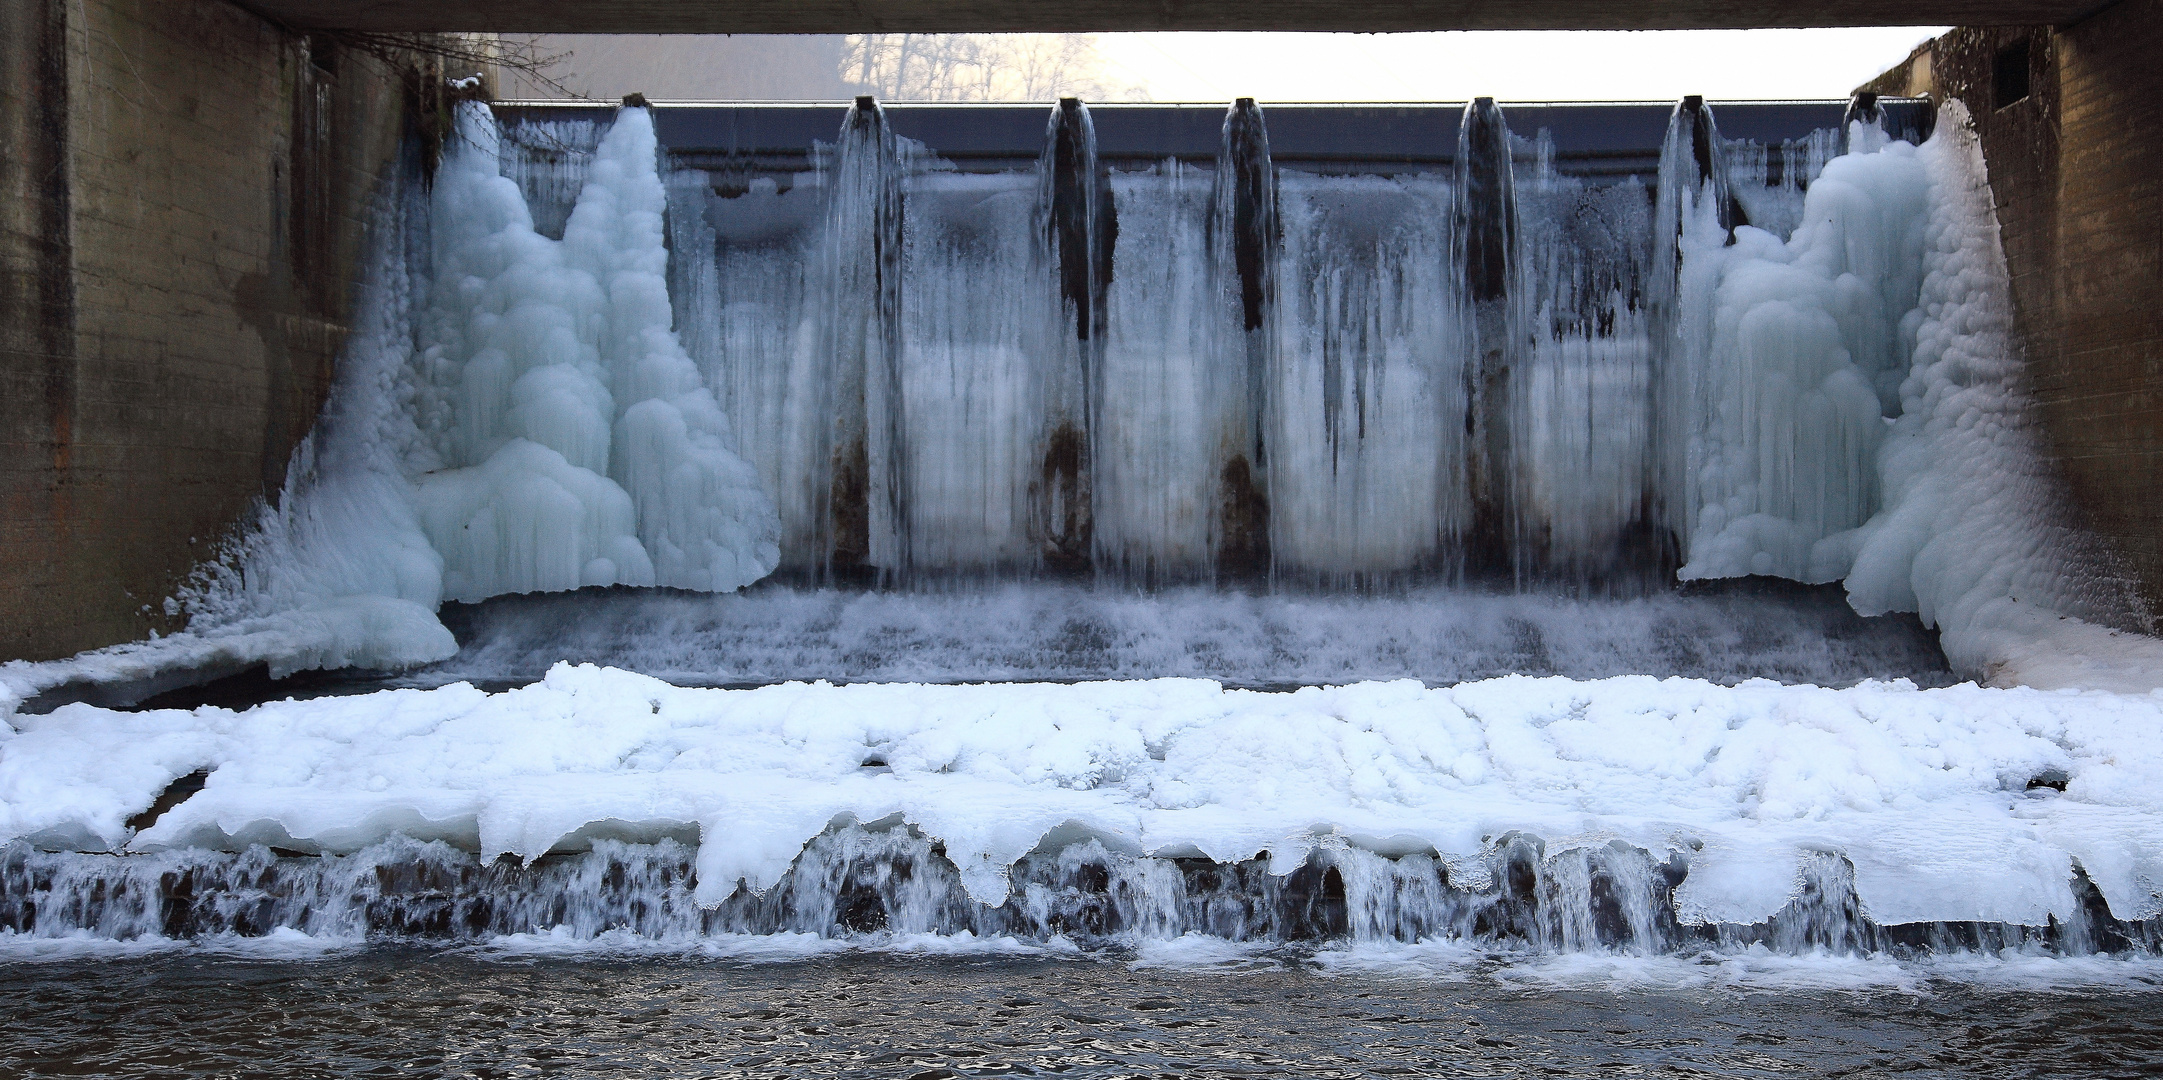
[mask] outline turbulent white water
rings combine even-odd
[[[1257,593],[1189,586],[1142,593],[1038,583],[940,591],[882,592],[768,587],[729,597],[627,593],[505,598],[444,613],[465,643],[456,656],[398,677],[397,683],[430,686],[461,680],[517,684],[538,678],[561,659],[609,665],[691,685],[752,685],[802,678],[854,682],[953,682],[1201,677],[1238,685],[1282,687],[1410,678],[1437,685],[1517,673],[1591,679],[1627,674],[1692,677],[1730,684],[1753,679],[1832,686],[1904,677],[1929,686],[1953,681],[1933,637],[1911,620],[1858,618],[1838,595],[1759,585],[1617,599],[1421,587],[1376,594],[1277,591]]]

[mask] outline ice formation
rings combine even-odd
[[[1611,584],[1661,576],[1678,561],[1684,580],[1766,574],[1810,582],[1849,580],[1859,611],[1918,611],[1966,675],[2042,685],[2155,686],[2163,664],[2107,555],[2066,525],[2025,413],[2002,266],[1976,138],[1956,104],[1922,148],[1891,139],[1870,119],[1801,139],[1774,150],[1721,140],[1707,106],[1678,108],[1652,200],[1636,180],[1601,187],[1553,171],[1551,145],[1510,136],[1497,106],[1469,108],[1460,157],[1488,163],[1462,176],[1337,177],[1280,170],[1239,208],[1232,176],[1267,173],[1266,117],[1250,104],[1232,109],[1216,178],[1175,162],[1110,176],[1114,246],[1086,415],[1092,560],[1098,580],[1144,583],[1237,576],[1258,562],[1275,582],[1360,586],[1502,566],[1517,579]],[[1049,540],[1028,501],[1046,483],[1052,400],[1028,381],[1053,379],[1063,314],[1036,288],[998,288],[993,279],[1056,277],[1032,237],[1049,209],[1017,179],[955,173],[922,148],[849,143],[843,177],[875,148],[898,222],[873,214],[905,250],[889,315],[902,341],[888,441],[909,447],[883,527],[915,576],[1042,571]],[[817,200],[862,201],[848,186],[719,194],[708,174],[688,169],[673,186],[684,321],[732,412],[795,424],[854,376],[803,351],[835,312],[878,313],[793,270],[842,240],[820,233]],[[746,444],[772,483],[807,486],[821,497],[783,500],[786,533],[814,539],[839,522],[824,446],[766,426]],[[783,559],[815,565],[823,545],[793,540]],[[785,381],[764,359],[792,355]]]
[[[650,115],[630,108],[605,126],[553,121],[536,137],[582,150],[535,166],[479,104],[464,105],[417,240],[431,255],[411,271],[427,298],[387,312],[373,351],[397,355],[399,317],[419,326],[412,372],[360,362],[349,406],[380,412],[356,457],[320,440],[320,484],[375,493],[325,502],[348,508],[398,497],[380,448],[391,445],[420,495],[370,526],[276,539],[316,503],[271,520],[246,571],[251,596],[301,595],[317,564],[340,567],[318,591],[391,619],[391,605],[618,583],[727,591],[784,565],[815,578],[916,583],[1088,572],[1101,582],[1147,584],[1260,576],[1279,584],[1364,587],[1472,573],[1642,590],[1679,562],[1682,579],[1763,575],[1848,584],[1858,611],[1918,611],[1964,674],[2006,682],[2146,688],[2163,668],[2103,554],[2066,525],[2025,415],[2002,266],[1975,137],[1955,105],[1920,149],[1864,121],[1780,148],[1779,183],[1768,184],[1772,150],[1723,142],[1702,102],[1677,108],[1654,193],[1633,180],[1601,187],[1554,171],[1551,144],[1514,137],[1492,102],[1467,107],[1458,176],[1324,176],[1275,168],[1262,109],[1243,102],[1228,112],[1219,168],[1102,169],[1085,107],[1056,107],[1034,172],[965,173],[892,133],[879,106],[859,103],[818,169],[783,188],[769,176],[730,188],[696,167],[661,176]],[[364,660],[366,647],[302,650]]]
[[[444,155],[432,189],[433,289],[422,330],[423,364],[438,398],[423,421],[428,443],[416,449],[421,520],[444,561],[444,593],[451,600],[619,583],[727,592],[767,575],[779,561],[777,521],[752,469],[730,450],[730,426],[672,329],[662,219],[666,206],[651,119],[645,109],[624,109],[599,146],[561,242],[538,234],[518,185],[500,174],[496,126],[485,105],[461,104],[457,140]]]
[[[1956,669],[2001,683],[2147,689],[2163,683],[2163,645],[2124,628],[2144,619],[2106,554],[2067,525],[2024,388],[2004,260],[1979,141],[1960,102],[1948,102],[1932,138],[1918,148],[1857,123],[1847,154],[1829,161],[1807,194],[1801,223],[1787,242],[1744,225],[1729,245],[1710,191],[1682,221],[1677,366],[1697,409],[1690,416],[1684,579],[1764,573],[1814,582],[1844,580],[1858,612],[1914,611],[1935,628]]]

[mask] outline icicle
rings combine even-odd
[[[774,500],[780,524],[780,569],[798,579],[817,579],[827,563],[831,417],[823,410],[832,367],[823,337],[830,313],[818,298],[830,283],[820,226],[826,212],[825,190],[810,177],[792,177],[786,189],[769,176],[750,179],[685,167],[668,176],[670,293],[683,343],[733,424],[738,452],[757,470],[760,486]]]
[[[1647,307],[1652,213],[1647,189],[1634,178],[1604,186],[1542,168],[1514,178],[1521,298],[1506,309],[1513,323],[1508,337],[1524,351],[1512,368],[1509,421],[1513,562],[1519,572],[1575,587],[1640,588],[1667,580],[1674,564],[1655,517],[1651,338]],[[1542,155],[1549,144],[1544,132],[1534,148]]]
[[[1716,281],[1710,259],[1686,268],[1681,257],[1686,232],[1692,229],[1718,230],[1719,244],[1732,243],[1732,220],[1723,155],[1714,152],[1719,143],[1710,108],[1694,94],[1681,99],[1672,111],[1659,160],[1653,228],[1653,260],[1648,290],[1654,352],[1653,395],[1657,419],[1658,517],[1677,535],[1677,546],[1688,551],[1700,481],[1690,461],[1692,443],[1709,406],[1702,368],[1709,354],[1710,324],[1705,304],[1684,312],[1682,297],[1708,293]]]
[[[1047,126],[1045,147],[1038,168],[1050,268],[1056,273],[1061,310],[1072,331],[1053,335],[1054,351],[1046,358],[1043,451],[1033,508],[1042,559],[1047,568],[1070,573],[1088,569],[1093,555],[1093,445],[1116,233],[1116,217],[1108,172],[1097,161],[1094,129],[1087,109],[1077,98],[1062,98],[1052,111]]]
[[[1096,565],[1100,572],[1136,584],[1194,580],[1211,574],[1220,523],[1222,447],[1247,417],[1244,339],[1236,290],[1222,287],[1217,258],[1213,184],[1206,174],[1174,159],[1149,172],[1123,172],[1110,179],[1119,227],[1113,254],[1119,270],[1106,295],[1107,329],[1092,430],[1093,526]]]
[[[859,96],[843,123],[827,217],[828,307],[827,351],[832,363],[825,385],[831,428],[827,441],[826,570],[835,577],[850,578],[869,573],[904,576],[908,569],[908,513],[900,365],[902,189],[896,142],[877,101]]]
[[[1839,134],[1841,153],[1870,153],[1882,149],[1889,139],[1885,129],[1885,117],[1875,92],[1858,91],[1852,97],[1843,115]]]
[[[1081,367],[1070,319],[1064,318],[1046,240],[1042,178],[1029,172],[973,173],[952,170],[904,141],[906,223],[903,229],[901,337],[908,548],[913,571],[953,578],[1033,573],[1046,559],[1041,501],[1048,434],[1057,430],[1053,411],[1072,399],[1078,417]]]
[[[1694,171],[1695,185],[1710,185],[1720,225],[1731,234],[1734,228],[1750,223],[1739,202],[1734,198],[1727,163],[1726,146],[1719,133],[1712,109],[1701,97],[1693,95],[1682,99],[1671,118],[1667,139],[1669,143],[1687,143],[1687,160]],[[1663,147],[1663,161],[1667,157]]]
[[[1479,98],[1467,104],[1460,123],[1456,164],[1455,245],[1467,314],[1469,356],[1464,367],[1466,456],[1465,467],[1473,514],[1464,541],[1467,567],[1488,570],[1518,567],[1510,494],[1510,401],[1519,321],[1510,308],[1517,291],[1513,278],[1517,270],[1516,214],[1510,136],[1503,114],[1492,98]]]
[[[1269,393],[1270,543],[1275,578],[1335,586],[1379,584],[1445,566],[1444,538],[1461,532],[1466,514],[1462,473],[1463,355],[1459,347],[1460,281],[1451,270],[1451,185],[1435,177],[1328,177],[1289,172],[1281,179],[1278,206],[1283,239]]]
[[[590,273],[608,297],[608,318],[597,343],[618,407],[609,462],[610,475],[630,496],[638,518],[638,537],[654,563],[654,584],[697,591],[731,591],[765,577],[779,563],[778,518],[753,469],[734,453],[731,425],[672,328],[663,227],[667,196],[655,169],[658,146],[649,109],[625,107],[596,152],[588,182],[564,229],[569,264]]]
[[[1217,253],[1220,278],[1236,288],[1244,333],[1245,398],[1236,429],[1226,432],[1220,476],[1215,570],[1221,575],[1248,577],[1266,574],[1271,563],[1267,448],[1263,442],[1268,408],[1267,384],[1270,367],[1268,321],[1274,309],[1280,230],[1277,215],[1277,182],[1263,114],[1252,98],[1239,98],[1226,113],[1219,156],[1216,199]]]

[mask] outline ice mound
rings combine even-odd
[[[2072,686],[2143,690],[2163,685],[2163,641],[2122,629],[2149,624],[2131,588],[2096,541],[2070,527],[2060,493],[2062,480],[2048,464],[2017,348],[2009,281],[1980,143],[1960,103],[1948,102],[1939,131],[1918,155],[1932,179],[1920,301],[1908,319],[1914,327],[1912,367],[1899,389],[1903,410],[1890,427],[1880,456],[1886,508],[1854,536],[1855,561],[1846,579],[1852,602],[1862,614],[1910,609],[1941,630],[1941,642],[1954,665],[2003,685]]]
[[[433,287],[420,335],[435,407],[422,409],[427,444],[417,452],[420,517],[436,550],[445,555],[444,592],[450,600],[621,583],[726,592],[762,578],[779,563],[778,518],[751,467],[731,450],[729,424],[671,326],[661,219],[666,206],[651,118],[645,109],[624,108],[600,144],[589,176],[559,242],[538,234],[519,186],[499,172],[498,129],[485,104],[465,103],[432,191]]]
[[[1880,387],[1897,381],[1906,365],[1896,324],[1915,306],[1923,214],[1931,187],[1914,147],[1897,142],[1876,153],[1846,155],[1829,162],[1806,196],[1804,220],[1788,242],[1749,225],[1736,228],[1731,246],[1708,200],[1686,224],[1683,236],[1682,353],[1701,404],[1693,424],[1688,563],[1680,571],[1683,579],[1758,574],[1820,583],[1845,577],[1848,552],[1837,538],[1864,524],[1878,504],[1878,452],[1884,426]]]
[[[1673,900],[1684,922],[1759,923],[1789,903],[1805,860],[1842,855],[1866,914],[1880,924],[1965,920],[2038,926],[2075,916],[2074,860],[2121,920],[2163,912],[2163,696],[1869,683],[1845,690],[1627,677],[1592,682],[1514,677],[1433,690],[1409,681],[1272,693],[1227,690],[1205,680],[964,686],[787,684],[751,690],[686,689],[614,669],[561,665],[533,686],[491,696],[466,685],[226,709],[127,713],[74,704],[0,732],[0,837],[81,850],[272,847],[348,853],[397,835],[527,859],[604,840],[695,842],[699,904],[774,887],[809,843],[839,822],[903,821],[940,846],[970,898],[997,905],[1023,857],[1092,840],[1109,851],[1242,862],[1265,850],[1280,875],[1327,846],[1440,860],[1454,881],[1477,883],[1510,836],[1539,836],[1548,853],[1623,845],[1688,868]],[[205,769],[208,784],[137,833],[128,825],[176,779]]]
[[[277,679],[299,671],[351,667],[378,670],[408,669],[455,654],[456,642],[431,609],[406,600],[371,595],[349,595],[311,602],[296,608],[194,631],[82,653],[64,660],[39,663],[16,661],[0,663],[0,723],[31,698],[59,687],[132,687],[139,698],[173,686],[194,685],[207,676],[235,674],[262,665]]]
[[[2141,691],[2163,686],[2163,642],[2128,630],[2149,623],[2109,553],[2071,524],[2024,383],[2005,261],[1979,140],[1961,103],[1948,102],[1932,138],[1919,148],[1878,138],[1856,140],[1856,151],[1830,161],[1806,197],[1803,221],[1789,241],[1743,226],[1730,245],[1709,199],[1684,224],[1680,356],[1701,413],[1692,416],[1685,579],[1771,574],[1809,582],[1844,580],[1857,612],[1911,611],[1936,628],[1954,669],[2000,685],[2071,686]]]

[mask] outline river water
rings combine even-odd
[[[676,955],[586,955],[375,947],[302,959],[181,950],[144,956],[0,961],[0,1075],[261,1076],[442,1076],[617,1075],[646,1077],[1269,1076],[2151,1076],[2163,1069],[2163,987],[2158,968],[2123,961],[1991,960],[1937,969],[1841,958],[1634,961],[1615,957],[1455,958],[1440,967],[1398,953],[1238,951],[1153,968],[1151,958],[848,953],[775,963]]]

